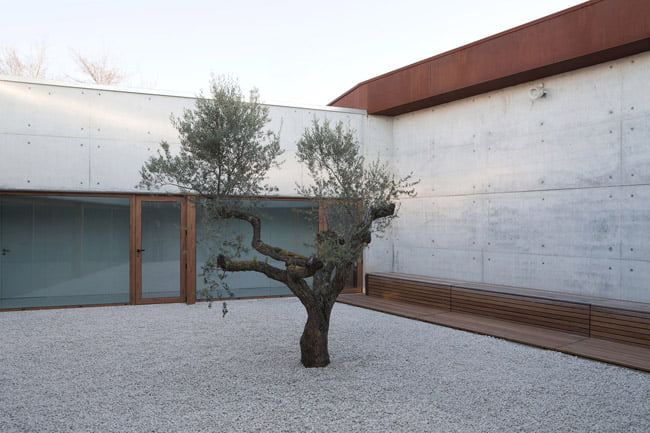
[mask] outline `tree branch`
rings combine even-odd
[[[283,283],[286,283],[288,275],[286,270],[279,269],[265,262],[255,260],[233,261],[222,254],[219,254],[217,258],[217,263],[219,267],[226,271],[234,272],[251,271],[259,272],[264,274],[270,278]]]
[[[363,220],[359,225],[358,229],[352,238],[353,247],[357,248],[364,244],[369,244],[371,241],[371,231],[372,223],[376,220],[394,215],[395,209],[396,207],[394,203],[388,203],[383,205],[369,208]]]
[[[264,243],[261,239],[261,223],[259,217],[242,211],[223,208],[218,210],[218,216],[222,218],[230,218],[242,220],[248,222],[251,226],[253,230],[251,245],[256,251],[275,260],[286,263],[287,269],[296,268],[294,269],[304,268],[304,270],[295,271],[302,275],[306,271],[314,271],[309,276],[313,275],[323,264],[317,257],[313,256],[308,257]]]
[[[253,271],[262,273],[268,277],[287,285],[291,290],[303,303],[313,300],[313,295],[310,290],[308,285],[304,282],[303,277],[311,276],[317,271],[306,268],[298,268],[283,270],[268,264],[268,263],[255,260],[234,261],[221,254],[217,256],[217,265],[225,271],[235,272],[248,271]],[[307,275],[310,271],[311,274]]]

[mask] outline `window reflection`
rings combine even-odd
[[[24,196],[0,196],[0,308],[14,308],[119,303],[127,303],[129,299],[129,225],[130,199],[123,197]]]
[[[255,203],[251,212],[262,219],[261,237],[265,243],[305,255],[310,255],[313,251],[314,236],[318,227],[318,203],[310,201],[273,200],[261,200]],[[197,278],[196,282],[197,298],[205,297],[203,291],[206,285],[203,280],[202,268],[211,253],[217,254],[220,245],[227,239],[231,239],[242,235],[243,244],[250,249],[251,229],[248,223],[237,220],[219,220],[217,231],[210,227],[212,223],[204,210],[197,206],[197,246],[196,250]],[[284,295],[291,293],[285,285],[256,272],[228,273],[226,280],[235,297],[250,297]],[[239,258],[265,260],[266,258],[255,251],[250,250]],[[268,263],[281,267],[285,265],[270,259]]]

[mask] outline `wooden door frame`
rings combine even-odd
[[[193,260],[194,254],[189,247],[194,246],[195,242],[188,238],[188,232],[195,233],[187,228],[194,225],[194,221],[188,221],[188,199],[181,196],[136,195],[131,197],[131,234],[130,238],[131,288],[130,303],[138,305],[144,304],[176,303],[189,301],[196,296],[191,296],[193,284],[189,284],[191,279],[188,275],[193,275],[188,268],[194,268]],[[180,276],[179,280],[180,288],[180,295],[176,297],[152,298],[142,298],[142,256],[137,250],[142,248],[142,202],[177,202],[180,206],[180,225],[179,229],[180,245],[179,255],[180,269]]]
[[[181,220],[183,236],[181,243],[181,254],[182,280],[184,284],[185,296],[185,302],[193,305],[196,301],[196,211],[195,198],[186,196],[183,199],[184,205]]]

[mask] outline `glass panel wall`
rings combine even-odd
[[[180,252],[181,245],[180,234],[181,212],[180,203],[165,201],[160,202],[150,201],[141,201],[141,221],[142,243],[141,249],[142,283],[142,298],[154,298],[181,297]]]
[[[0,308],[16,308],[121,303],[129,303],[129,228],[130,198],[114,197],[32,196],[6,195],[0,197]]]
[[[312,201],[270,200],[257,201],[251,212],[261,218],[261,238],[265,243],[301,254],[308,255],[313,252],[314,237],[318,227],[318,204]],[[241,236],[242,242],[250,250],[241,256],[240,260],[248,259],[267,260],[250,247],[252,229],[248,223],[238,220],[218,221],[220,226],[217,230],[211,229],[210,220],[201,209],[197,206],[197,238],[196,259],[197,279],[196,283],[197,299],[205,298],[204,288],[206,287],[202,273],[202,268],[209,256],[218,252],[219,246],[228,240]],[[233,293],[233,297],[254,297],[292,294],[285,285],[256,272],[239,272],[227,274],[226,281]],[[284,268],[283,263],[269,259],[267,263]]]

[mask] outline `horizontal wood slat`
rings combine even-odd
[[[421,285],[413,285],[390,282],[386,282],[380,281],[374,289],[395,290],[401,291],[408,290],[409,292],[427,294],[435,296],[449,296],[449,287],[437,287],[433,286],[429,287]]]
[[[592,312],[604,316],[612,316],[614,317],[625,316],[625,320],[632,322],[638,322],[643,324],[647,324],[650,317],[650,313],[636,312],[623,309],[604,308],[596,306],[592,306]]]
[[[630,337],[622,335],[618,335],[607,332],[601,332],[598,330],[592,330],[591,335],[592,337],[597,338],[628,344],[633,344],[642,346],[650,348],[650,344],[648,344],[648,339],[642,339]]]
[[[368,274],[366,277],[366,289],[368,295],[393,300],[428,306],[449,311],[451,303],[450,287],[446,285],[396,278],[389,278]]]
[[[556,321],[582,327],[588,330],[589,326],[589,314],[582,315],[574,314],[558,314],[552,310],[538,308],[533,305],[525,305],[513,307],[507,304],[506,305],[475,302],[460,301],[456,298],[452,299],[452,311],[462,309],[467,310],[488,311],[492,311],[498,314],[509,315],[515,316],[520,315],[527,317],[531,320],[539,318],[539,320],[551,322]]]
[[[379,288],[371,289],[372,295],[389,298],[399,297],[400,298],[411,298],[420,302],[441,302],[449,305],[450,296],[449,293],[442,295],[409,291],[406,289],[401,291],[392,289]]]
[[[639,332],[635,330],[625,329],[621,327],[615,328],[595,322],[592,322],[591,329],[592,334],[596,332],[611,334],[622,337],[627,337],[636,339],[640,341],[646,340],[650,339],[650,334]]]
[[[452,311],[457,311],[476,314],[525,324],[560,330],[585,336],[589,335],[589,307],[578,304],[573,305],[565,302],[559,302],[555,304],[547,300],[539,302],[534,298],[500,294],[492,292],[480,293],[476,290],[466,291],[460,288],[452,287]]]
[[[561,331],[583,336],[589,336],[624,344],[630,344],[650,348],[650,306],[646,304],[586,297],[545,291],[492,285],[473,282],[465,282],[404,274],[366,274],[366,293],[372,297],[437,308],[448,311],[474,315]]]
[[[590,310],[588,305],[577,304],[573,306],[553,304],[546,302],[542,303],[533,298],[522,299],[514,299],[511,297],[505,297],[491,293],[483,295],[474,293],[468,294],[452,288],[452,300],[458,300],[459,302],[476,303],[483,305],[500,306],[503,308],[515,310],[528,309],[541,312],[550,312],[555,315],[565,316],[568,318],[574,317],[580,320],[589,318]]]
[[[601,338],[622,343],[638,345],[650,348],[650,313],[595,306],[592,307],[591,324],[591,335]]]
[[[381,285],[376,288],[393,289],[397,289],[402,290],[406,288],[414,292],[418,292],[436,294],[442,294],[449,295],[449,287],[437,286],[428,286],[421,284],[411,284],[407,283],[397,282],[381,281],[381,280],[377,283]]]
[[[544,305],[560,309],[563,307],[569,310],[573,310],[582,308],[588,312],[589,308],[588,304],[576,302],[570,302],[539,297],[533,294],[527,295],[516,295],[509,293],[505,293],[473,289],[469,289],[462,287],[453,286],[452,289],[455,293],[464,295],[469,297],[473,295],[480,296],[491,296],[495,298],[507,300],[514,303],[521,302],[533,302],[537,304]]]
[[[589,328],[588,324],[584,325],[576,325],[572,326],[569,324],[560,320],[544,320],[538,317],[521,314],[515,315],[502,313],[502,312],[491,310],[484,311],[459,307],[460,308],[454,307],[453,311],[479,315],[526,325],[535,326],[567,332],[578,335],[589,336]]]
[[[583,324],[585,328],[588,328],[589,320],[589,315],[587,314],[580,317],[576,315],[556,314],[551,310],[542,310],[529,306],[521,306],[518,308],[510,308],[506,305],[505,307],[499,304],[493,305],[487,303],[469,302],[460,301],[456,298],[452,299],[452,310],[461,309],[474,309],[484,311],[492,311],[506,315],[519,315],[530,316],[534,318],[538,317],[542,320],[567,322],[578,325]]]
[[[416,296],[402,295],[396,294],[392,292],[374,291],[371,295],[385,299],[396,300],[429,306],[439,308],[443,308],[449,311],[449,302],[440,301],[436,301],[436,299],[429,299]]]
[[[627,320],[628,316],[607,314],[609,315],[603,315],[597,312],[592,312],[591,318],[592,322],[597,323],[607,324],[612,327],[622,326],[626,328],[633,328],[642,332],[645,330],[646,332],[650,333],[648,321],[636,320]]]

